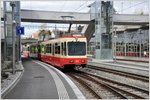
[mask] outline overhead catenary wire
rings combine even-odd
[[[136,4],[123,9],[122,9],[119,11],[117,12],[121,12],[131,8],[137,6],[146,2],[146,1],[142,2]]]
[[[74,12],[81,8],[82,7],[86,4],[87,4],[88,1],[86,1],[79,6],[79,7],[74,10]]]

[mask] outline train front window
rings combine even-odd
[[[70,56],[72,56],[77,55],[75,56],[81,55],[79,56],[83,55],[86,55],[86,43],[84,42],[68,42],[68,55]]]

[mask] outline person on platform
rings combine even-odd
[[[147,57],[147,53],[148,52],[144,51],[144,57]]]

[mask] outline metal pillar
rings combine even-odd
[[[96,45],[95,49],[96,57],[95,57],[96,59],[105,60],[111,60],[113,59],[112,48],[112,29],[113,21],[112,23],[113,7],[112,2],[108,1],[105,2],[100,0],[96,0],[94,7],[95,5],[95,41]]]
[[[101,1],[100,0],[96,0],[95,3],[95,45],[96,43],[95,48],[95,57],[96,59],[100,59],[101,57],[101,48],[100,50],[101,46],[101,22],[100,24],[101,20],[100,22],[101,18]]]
[[[115,59],[114,59],[116,63],[116,52],[117,54],[116,47],[116,41],[117,37],[116,32],[117,27],[114,27],[115,31],[114,38],[114,45],[115,43],[114,49],[114,53]]]
[[[20,16],[17,15],[20,14],[20,1],[5,1],[3,2],[4,6],[4,29],[5,39],[4,54],[4,58],[7,64],[7,62],[10,64],[12,64],[12,70],[11,70],[13,74],[15,73],[15,69],[16,61],[20,61],[17,59],[21,59],[19,58],[21,57],[19,53],[20,53],[19,45],[17,45],[21,43],[19,42],[18,41],[18,40],[20,36],[17,36],[16,38],[16,25],[20,25]],[[19,5],[19,9],[18,7]]]
[[[12,61],[13,65],[12,69],[12,73],[15,74],[15,67],[16,61],[15,63],[16,58],[15,54],[15,50],[16,46],[15,48],[16,42],[16,38],[15,40],[16,36],[16,35],[14,31],[15,27],[15,23],[16,23],[14,19],[14,12],[15,2],[10,2],[10,6],[12,7],[12,36],[13,50],[13,56]]]
[[[16,22],[16,26],[21,26],[20,22],[21,24],[20,11],[20,1],[16,1],[16,14],[15,12],[16,16],[15,15],[16,19],[15,17]],[[17,51],[19,51],[15,53],[17,53],[17,62],[20,62],[21,60],[21,36],[19,34],[17,37],[17,44],[16,42],[17,46]]]
[[[6,53],[7,48],[6,50],[7,45],[6,36],[6,14],[5,13],[6,9],[6,5],[3,1],[3,4],[4,8],[3,6],[4,10],[3,12],[4,18],[4,61],[8,60],[6,59],[7,57],[6,58],[7,52]]]

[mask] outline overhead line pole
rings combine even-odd
[[[13,52],[12,63],[13,67],[12,65],[12,73],[15,74],[15,59],[16,61],[15,52],[15,48],[16,38],[15,40],[16,36],[15,38],[15,32],[14,31],[15,27],[13,26],[15,26],[14,13],[15,2],[10,2],[10,6],[12,7],[12,41],[13,45],[12,43],[13,48]]]

